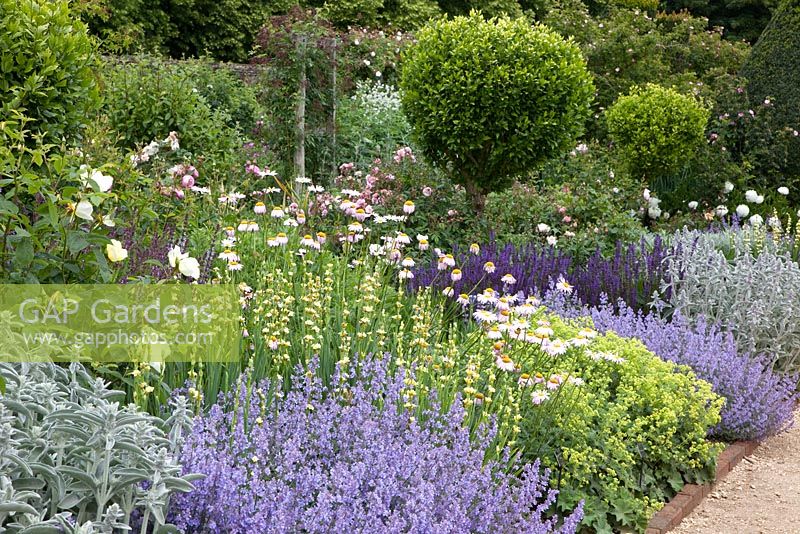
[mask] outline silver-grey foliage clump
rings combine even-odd
[[[685,230],[674,235],[673,251],[667,259],[667,281],[664,288],[672,291],[669,306],[691,320],[703,317],[727,328],[734,336],[740,351],[771,356],[775,368],[782,371],[800,371],[800,266],[767,236],[748,228],[713,234]]]
[[[0,374],[6,381],[6,394],[0,394],[0,533],[22,533],[37,534],[60,533],[86,534],[128,532],[134,515],[141,533],[172,531],[165,519],[171,493],[191,491],[193,476],[181,476],[181,467],[177,462],[180,446],[191,425],[191,415],[184,398],[173,402],[174,414],[166,422],[140,411],[133,405],[119,406],[124,393],[109,389],[101,378],[93,379],[80,364],[73,364],[67,369],[51,364],[0,364]]]

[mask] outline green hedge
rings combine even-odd
[[[748,60],[742,68],[742,75],[749,80],[748,91],[751,101],[751,106],[758,106],[768,98],[775,107],[774,120],[772,127],[774,131],[788,129],[792,130],[790,135],[783,137],[789,145],[787,150],[788,158],[782,171],[795,175],[800,174],[800,137],[793,134],[800,129],[800,0],[785,0],[775,13],[772,19],[754,47]]]

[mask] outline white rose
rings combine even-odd
[[[198,260],[190,257],[186,257],[180,260],[178,268],[181,274],[190,278],[198,279],[200,276],[200,269]]]
[[[96,189],[95,185],[100,192],[106,192],[110,190],[113,184],[114,179],[110,176],[106,175],[99,171],[94,170],[86,183],[86,184],[93,189]]]
[[[75,207],[75,215],[80,218],[86,220],[91,221],[93,212],[93,205],[89,201],[85,200],[81,200]]]
[[[778,191],[779,194],[784,195],[784,196],[789,194],[789,190],[787,187],[783,186],[781,187],[779,187],[777,191]]]
[[[106,245],[106,252],[108,259],[112,262],[119,262],[125,260],[128,256],[128,251],[124,248],[122,246],[121,242],[113,238],[110,243]]]
[[[693,210],[697,209],[698,205],[698,202],[696,201],[690,201],[688,204],[689,209]]]
[[[169,250],[168,255],[168,259],[171,267],[176,268],[180,262],[182,260],[188,257],[188,254],[182,253],[180,247],[176,245]]]
[[[755,190],[749,190],[745,192],[745,198],[748,203],[756,203],[759,195],[758,194]]]

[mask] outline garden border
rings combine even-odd
[[[739,441],[727,446],[718,456],[714,481],[702,485],[692,484],[685,484],[681,490],[659,511],[650,520],[644,534],[664,534],[677,527],[711,492],[719,481],[725,478],[729,472],[747,456],[751,456],[760,443],[756,441]]]

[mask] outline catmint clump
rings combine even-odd
[[[592,318],[596,328],[603,332],[612,331],[621,336],[638,338],[653,352],[662,358],[680,364],[689,365],[698,377],[710,383],[715,393],[725,397],[726,402],[721,412],[721,422],[709,431],[710,436],[722,440],[760,440],[785,430],[793,421],[793,408],[800,397],[796,391],[797,375],[787,376],[775,372],[766,364],[765,357],[738,352],[733,335],[701,317],[691,323],[679,313],[674,314],[669,322],[655,314],[643,315],[620,303],[617,311],[609,304],[583,311]]]
[[[184,469],[206,474],[195,491],[181,496],[174,509],[174,522],[187,533],[321,532],[575,532],[582,515],[581,505],[559,525],[557,518],[546,518],[557,492],[547,487],[548,473],[540,473],[538,463],[519,468],[519,479],[494,461],[483,465],[485,440],[472,441],[462,424],[465,414],[459,401],[446,413],[439,413],[435,407],[418,422],[400,409],[404,379],[403,372],[393,377],[388,374],[386,360],[369,357],[359,363],[359,369],[340,369],[331,380],[332,387],[325,387],[317,376],[317,364],[312,362],[307,373],[299,368],[293,379],[294,388],[288,394],[270,395],[273,386],[267,382],[249,390],[245,385],[213,406],[208,414],[197,419],[182,454]],[[353,384],[347,376],[361,376]]]

